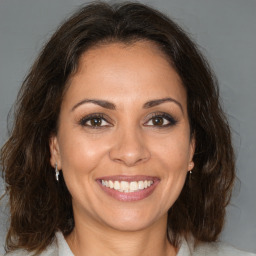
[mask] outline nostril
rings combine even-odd
[[[118,163],[124,164],[129,167],[132,166],[133,166],[146,161],[150,158],[150,153],[145,150],[131,153],[132,152],[127,152],[119,150],[113,150],[109,152],[110,159]]]
[[[150,158],[150,152],[144,140],[140,130],[133,126],[127,126],[124,128],[119,130],[119,134],[115,138],[112,145],[109,150],[109,156],[111,160],[116,162],[119,163],[124,164],[127,166],[133,166],[146,161]]]

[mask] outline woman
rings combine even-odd
[[[226,206],[229,201],[234,178],[234,157],[228,124],[219,104],[217,83],[207,63],[194,44],[178,26],[162,14],[141,4],[130,3],[110,6],[104,3],[96,3],[83,7],[61,26],[48,42],[33,66],[23,84],[18,97],[14,126],[11,136],[1,151],[1,159],[10,200],[11,220],[6,242],[7,255],[127,255],[251,255],[221,244],[215,243],[223,227]]]

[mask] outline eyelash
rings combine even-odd
[[[173,126],[177,123],[177,120],[173,117],[170,115],[166,113],[160,112],[152,114],[150,118],[146,123],[153,120],[153,119],[160,118],[167,120],[170,123],[162,125],[158,127],[156,126],[158,125],[154,125],[155,127],[160,128],[164,128],[168,127]],[[154,126],[152,125],[147,125],[150,126]]]
[[[98,113],[94,113],[96,114],[91,114],[84,117],[79,121],[79,123],[81,126],[85,126],[93,129],[99,129],[104,127],[106,126],[98,126],[88,125],[86,124],[87,122],[92,120],[95,119],[100,119],[101,121],[103,120],[108,123],[110,123],[106,118],[104,114]],[[111,124],[110,125],[111,127]]]
[[[170,115],[166,113],[159,112],[151,115],[147,122],[144,123],[144,125],[149,127],[152,126],[159,128],[159,129],[168,127],[173,126],[177,123],[177,120]],[[88,127],[94,129],[101,129],[107,126],[112,126],[111,122],[107,120],[107,119],[104,114],[100,113],[94,113],[96,114],[91,114],[84,117],[79,121],[79,124],[82,126]],[[164,119],[168,121],[168,124],[159,125],[146,125],[146,123],[148,123],[154,119],[155,119],[158,118]],[[102,120],[108,123],[110,125],[104,125],[96,126],[85,124],[88,122],[95,119],[101,120],[99,121],[102,122]],[[164,120],[163,121],[164,123]]]

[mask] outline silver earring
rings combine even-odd
[[[189,165],[190,169],[189,172],[190,176],[192,174],[192,170],[194,166],[194,163],[192,161]]]
[[[55,172],[56,180],[59,181],[59,172],[57,162],[55,165]]]

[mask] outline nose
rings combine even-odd
[[[145,139],[139,130],[125,128],[127,129],[123,129],[119,132],[114,140],[113,145],[110,150],[109,153],[110,158],[114,161],[125,165],[129,167],[134,166],[140,163],[144,163],[150,159],[150,152],[147,146],[146,147],[146,143]]]

